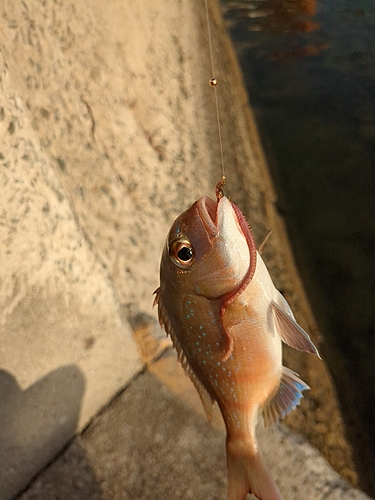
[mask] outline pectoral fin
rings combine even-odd
[[[226,361],[231,355],[233,351],[234,345],[234,337],[232,336],[230,331],[232,327],[237,325],[248,318],[249,314],[245,305],[245,308],[241,305],[239,306],[232,302],[224,310],[222,307],[221,313],[223,324],[224,330],[227,337],[227,345],[226,350],[223,356],[222,361]]]
[[[284,343],[300,351],[303,351],[315,354],[320,358],[319,352],[311,340],[309,336],[297,323],[291,313],[289,306],[288,307],[289,311],[286,311],[273,300],[270,305],[277,330]]]
[[[279,388],[277,394],[268,401],[263,409],[264,425],[267,426],[273,424],[280,418],[282,418],[297,406],[300,402],[300,400],[303,396],[302,391],[309,389],[309,386],[302,381],[297,375],[296,373],[283,366],[283,370]]]

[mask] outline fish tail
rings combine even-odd
[[[227,438],[227,457],[228,479],[228,491],[227,500],[245,500],[247,494],[251,493],[261,500],[283,500],[281,495],[264,462],[259,450],[256,442],[237,438]]]

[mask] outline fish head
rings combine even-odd
[[[216,202],[207,197],[202,197],[176,219],[169,232],[162,256],[161,269],[161,281],[165,280],[171,285],[171,289],[177,288],[184,293],[202,295],[210,299],[227,296],[240,288],[242,283],[255,271],[256,248],[254,240],[244,217],[238,208],[225,197]]]

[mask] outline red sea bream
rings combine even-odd
[[[265,425],[275,422],[295,407],[308,387],[295,373],[282,365],[282,341],[297,349],[318,354],[308,335],[296,322],[289,305],[275,287],[256,246],[250,229],[238,207],[222,195],[217,202],[203,196],[176,219],[171,228],[162,254],[160,274],[160,286],[155,293],[160,322],[173,340],[179,359],[198,390],[209,419],[213,405],[217,401],[225,423],[227,435],[228,500],[243,500],[250,491],[261,500],[282,500],[281,495],[266,467],[258,448],[255,431],[258,415],[262,411]]]

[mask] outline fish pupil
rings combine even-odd
[[[178,257],[181,261],[186,262],[190,260],[193,256],[193,253],[191,248],[189,247],[182,247],[178,252]]]

